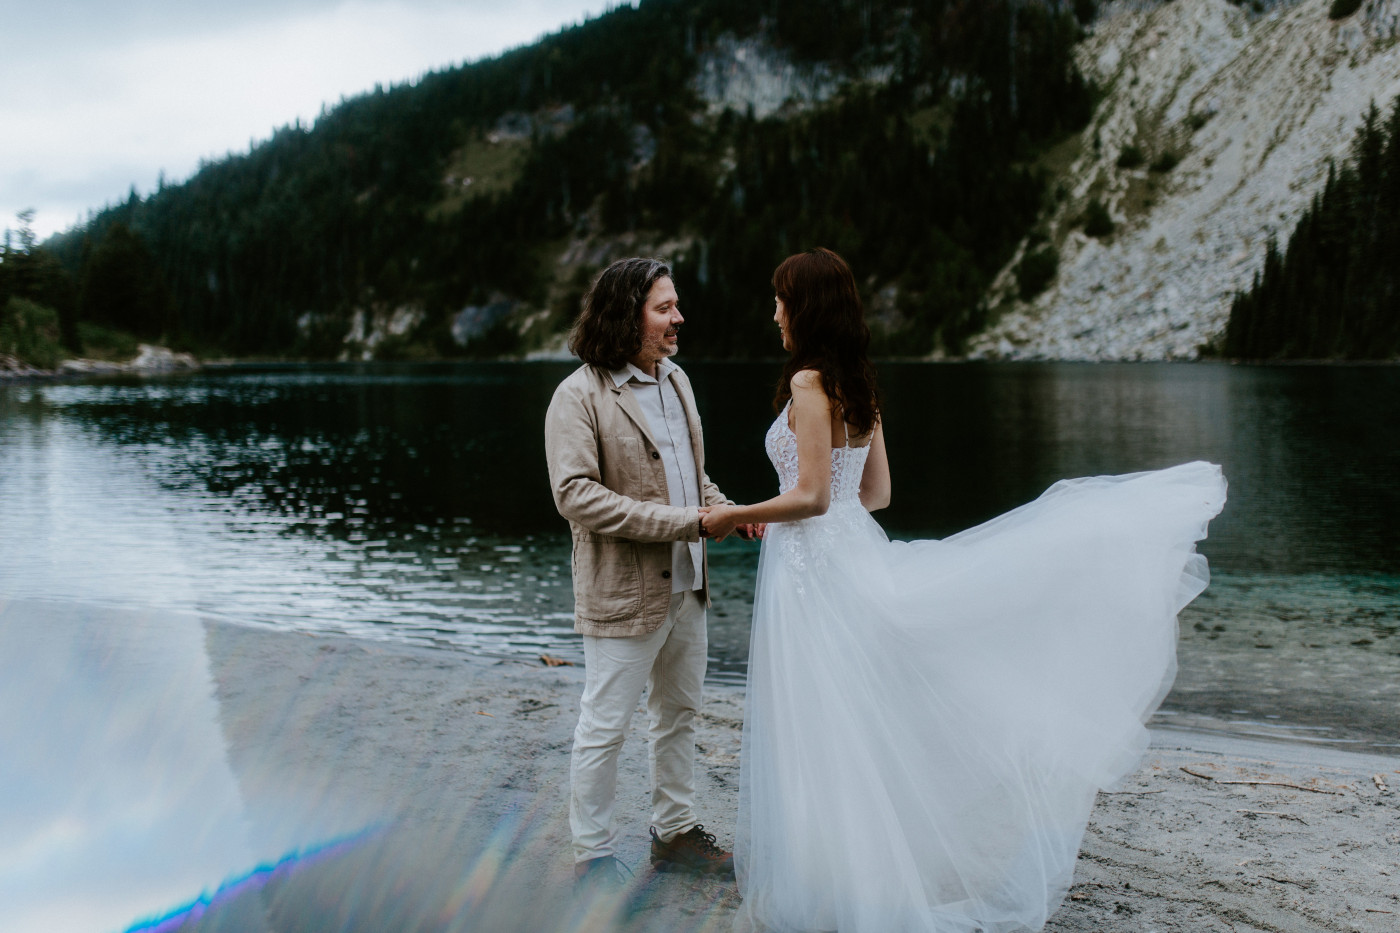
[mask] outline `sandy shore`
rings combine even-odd
[[[619,803],[622,859],[636,870],[637,912],[626,922],[572,898],[567,799],[569,752],[583,670],[249,627],[172,612],[0,599],[0,744],[24,751],[0,771],[0,929],[23,931],[200,930],[236,933],[470,931],[729,931],[738,897],[732,882],[652,874],[647,867],[648,788],[644,714],[637,716],[622,758]],[[1100,796],[1082,846],[1073,889],[1046,929],[1068,933],[1239,931],[1400,931],[1400,796],[1377,785],[1400,786],[1400,758],[1192,731],[1158,731],[1142,766],[1120,787]],[[711,687],[699,720],[699,810],[704,822],[726,845],[733,840],[743,707],[741,688]]]
[[[571,905],[566,802],[568,753],[583,673],[578,667],[559,668],[206,623],[206,645],[231,764],[252,819],[350,825],[369,817],[387,827],[347,854],[263,892],[271,929],[305,928],[288,920],[341,885],[367,894],[381,929],[513,929],[586,928],[595,922]],[[1101,794],[1082,847],[1073,890],[1047,929],[1058,931],[1400,931],[1400,796],[1377,787],[1373,774],[1389,787],[1400,786],[1400,759],[1178,731],[1156,731],[1150,755],[1116,793]],[[736,898],[732,884],[667,876],[651,880],[646,869],[647,781],[643,715],[637,716],[624,755],[619,787],[624,857],[647,892],[633,929],[728,930]],[[743,697],[738,689],[712,688],[699,721],[701,819],[727,843],[733,837]],[[287,788],[313,789],[298,807],[286,807]]]

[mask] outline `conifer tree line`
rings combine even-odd
[[[18,231],[7,229],[0,243],[0,355],[14,357],[33,366],[52,368],[64,352],[75,352],[79,346],[77,327],[77,299],[73,278],[53,254],[37,244],[31,226],[34,210],[25,210],[18,215]]]
[[[1330,168],[1326,186],[1299,220],[1281,253],[1275,241],[1268,244],[1263,269],[1255,275],[1252,287],[1234,298],[1222,348],[1228,357],[1262,360],[1307,359],[1400,359],[1400,97],[1395,98],[1385,119],[1373,101],[1357,132],[1348,160],[1340,169]]]
[[[549,313],[556,332],[566,326],[592,267],[562,293],[555,274],[558,253],[571,238],[636,234],[638,241],[687,243],[673,256],[695,356],[738,357],[772,354],[770,270],[788,253],[822,244],[846,254],[871,297],[879,289],[898,296],[877,327],[881,352],[920,355],[940,346],[953,350],[983,325],[982,293],[1044,208],[1048,183],[1034,161],[1049,145],[1087,124],[1096,94],[1073,64],[1072,49],[1096,9],[1091,0],[643,0],[504,55],[342,101],[309,126],[286,126],[248,152],[205,164],[191,179],[114,205],[41,247],[69,272],[76,317],[183,347],[244,355],[335,356],[355,310],[411,304],[427,312],[411,342],[441,356],[461,352],[449,336],[450,317],[465,306],[505,298]],[[725,35],[759,36],[798,63],[819,63],[841,75],[879,74],[820,104],[759,118],[750,113],[710,113],[691,85],[702,53]],[[479,194],[448,194],[444,181],[461,152],[483,148],[508,114],[559,115],[556,121],[533,119],[509,184]],[[520,349],[519,333],[505,332],[475,349],[506,354]]]

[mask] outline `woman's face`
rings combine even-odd
[[[784,304],[781,298],[775,295],[775,309],[774,320],[778,325],[783,348],[789,351],[793,350],[787,330],[788,319]]]

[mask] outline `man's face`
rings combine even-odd
[[[671,278],[663,276],[655,281],[649,293],[642,312],[641,331],[642,335],[641,348],[631,361],[637,367],[650,375],[655,375],[655,366],[661,359],[674,355],[678,349],[678,328],[684,320],[678,309],[678,297]]]

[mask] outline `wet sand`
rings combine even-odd
[[[729,930],[737,897],[732,882],[653,875],[646,869],[648,796],[644,714],[636,717],[623,755],[619,794],[622,858],[637,871],[638,913],[626,924],[572,901],[567,809],[568,755],[583,673],[578,667],[556,667],[204,622],[206,647],[229,759],[256,840],[379,827],[338,853],[267,885],[257,895],[268,929],[525,930],[566,929]],[[1114,792],[1101,794],[1085,836],[1071,894],[1046,928],[1055,931],[1400,931],[1400,772],[1400,758],[1189,731],[1155,729],[1152,748],[1138,771]],[[740,688],[711,687],[699,723],[699,807],[705,824],[727,844],[733,839],[743,698]],[[191,929],[220,929],[213,911]]]

